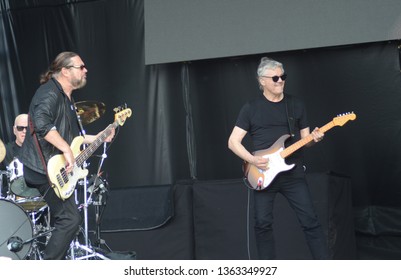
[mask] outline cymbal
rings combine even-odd
[[[1,140],[0,138],[0,162],[2,162],[6,155],[6,150],[4,144]]]
[[[81,120],[83,125],[86,125],[93,122],[98,119],[105,113],[106,109],[106,107],[104,103],[95,101],[79,101],[81,102],[76,102],[75,105],[77,109],[77,113],[79,116]]]

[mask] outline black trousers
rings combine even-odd
[[[49,207],[52,223],[54,229],[44,251],[44,255],[43,258],[49,260],[56,260],[65,259],[67,252],[72,241],[76,236],[79,230],[79,228],[82,222],[82,217],[75,202],[74,195],[63,201],[59,198],[58,198],[54,190],[53,190],[48,183],[36,186]]]
[[[305,239],[314,259],[328,259],[328,245],[322,228],[315,211],[306,180],[303,173],[295,173],[296,176],[291,176],[291,171],[288,176],[279,174],[272,184],[262,191],[253,191],[255,217],[255,237],[258,253],[260,259],[275,259],[276,255],[273,230],[273,211],[274,201],[277,193],[281,193],[288,201],[293,210],[294,210],[305,235]]]

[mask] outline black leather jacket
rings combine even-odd
[[[44,139],[47,133],[52,129],[56,129],[64,140],[70,144],[79,131],[76,117],[71,120],[71,112],[73,104],[64,93],[60,84],[53,78],[39,87],[32,99],[29,110],[29,118],[32,122],[45,159],[46,164],[51,157],[62,152]],[[46,174],[32,131],[30,127],[29,122],[26,137],[23,143],[20,157],[20,161],[27,167],[42,174]],[[73,125],[78,127],[72,128]]]

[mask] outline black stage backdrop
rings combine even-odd
[[[305,151],[308,171],[318,172],[330,170],[352,177],[353,204],[358,214],[358,226],[364,235],[400,235],[399,211],[401,176],[401,85],[399,41],[394,41],[282,52],[147,66],[144,62],[144,0],[108,1],[12,1],[0,0],[0,42],[1,138],[5,143],[12,139],[12,122],[16,114],[26,112],[31,98],[39,84],[38,77],[59,52],[69,50],[79,52],[88,69],[88,86],[74,93],[75,101],[94,100],[104,102],[108,108],[106,114],[85,128],[87,133],[96,133],[113,121],[113,108],[126,102],[133,111],[133,115],[120,130],[114,142],[109,148],[103,170],[111,188],[153,185],[169,185],[180,179],[222,180],[242,177],[241,161],[227,149],[227,140],[242,104],[247,100],[260,94],[255,78],[255,73],[260,57],[267,55],[283,62],[288,76],[286,91],[305,100],[312,128],[325,124],[338,114],[354,111],[357,116],[356,120],[328,132],[324,141]],[[99,157],[92,157],[91,168],[97,167]],[[377,222],[381,216],[385,217],[386,223]]]

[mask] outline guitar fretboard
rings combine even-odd
[[[282,158],[285,158],[289,156],[293,153],[307,144],[312,141],[313,141],[313,137],[311,134],[306,137],[301,139],[288,147],[281,152],[280,154]],[[320,128],[319,129],[320,131],[324,133],[329,130],[335,126],[335,123],[332,121],[328,123]]]
[[[81,167],[86,160],[91,156],[111,133],[112,129],[117,127],[119,125],[117,121],[108,126],[95,140],[85,149],[76,157],[76,163],[78,167]]]

